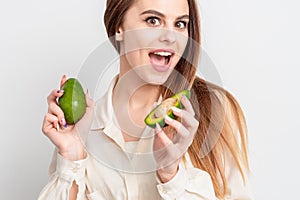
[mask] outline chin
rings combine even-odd
[[[139,75],[142,80],[147,84],[156,85],[163,85],[167,80],[169,76],[169,74],[167,75],[163,75],[161,74],[157,75],[151,74],[153,75],[147,75],[141,74],[143,75]]]

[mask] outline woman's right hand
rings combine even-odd
[[[92,123],[94,115],[94,109],[95,105],[93,101],[89,96],[88,91],[85,96],[87,105],[86,112],[82,118],[74,125],[67,125],[65,121],[64,114],[60,107],[58,106],[57,99],[63,95],[63,91],[55,89],[51,92],[47,99],[48,105],[48,113],[45,115],[43,123],[42,128],[43,133],[51,140],[53,144],[57,147],[60,154],[67,159],[72,161],[84,159],[86,157],[85,144],[85,139],[88,133]],[[60,89],[66,81],[66,76],[64,75],[61,80]]]

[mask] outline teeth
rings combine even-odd
[[[173,54],[169,52],[154,52],[154,54],[161,56],[170,56]]]

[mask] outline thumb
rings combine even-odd
[[[156,124],[155,133],[156,131],[154,142],[154,147],[153,145],[154,150],[157,150],[162,149],[166,147],[172,143],[172,141],[170,139],[161,128],[159,124],[157,122]]]
[[[62,88],[62,87],[65,83],[67,80],[66,75],[63,75],[60,82],[60,88]]]

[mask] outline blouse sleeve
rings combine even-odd
[[[187,200],[185,199],[194,200],[192,199],[199,200],[216,200],[213,187],[212,182],[208,173],[204,171],[197,168],[185,168],[182,162],[179,165],[179,169],[176,175],[169,181],[165,183],[161,183],[158,177],[156,177],[158,183],[157,188],[160,195],[162,199],[171,200],[175,199],[178,200]]]
[[[180,163],[178,172],[170,181],[165,183],[161,183],[158,177],[156,177],[158,183],[157,188],[161,197],[168,200],[174,199],[179,200],[189,199],[202,200],[218,200],[215,194],[212,182],[210,175],[206,172],[198,168],[195,168],[192,164],[187,153],[185,156],[187,161],[186,164]],[[227,186],[228,192],[225,196],[225,200],[253,200],[250,184],[247,177],[246,178],[245,184],[237,168],[233,167],[229,167],[226,171]],[[229,157],[226,162],[234,162]],[[227,163],[227,166],[236,166],[233,164]]]
[[[69,192],[74,180],[78,186],[77,200],[82,200],[86,199],[85,196],[85,174],[88,157],[83,160],[75,161],[71,161],[66,159],[59,154],[55,151],[50,169],[50,174],[49,181],[40,193],[38,200],[68,200],[69,196]]]

